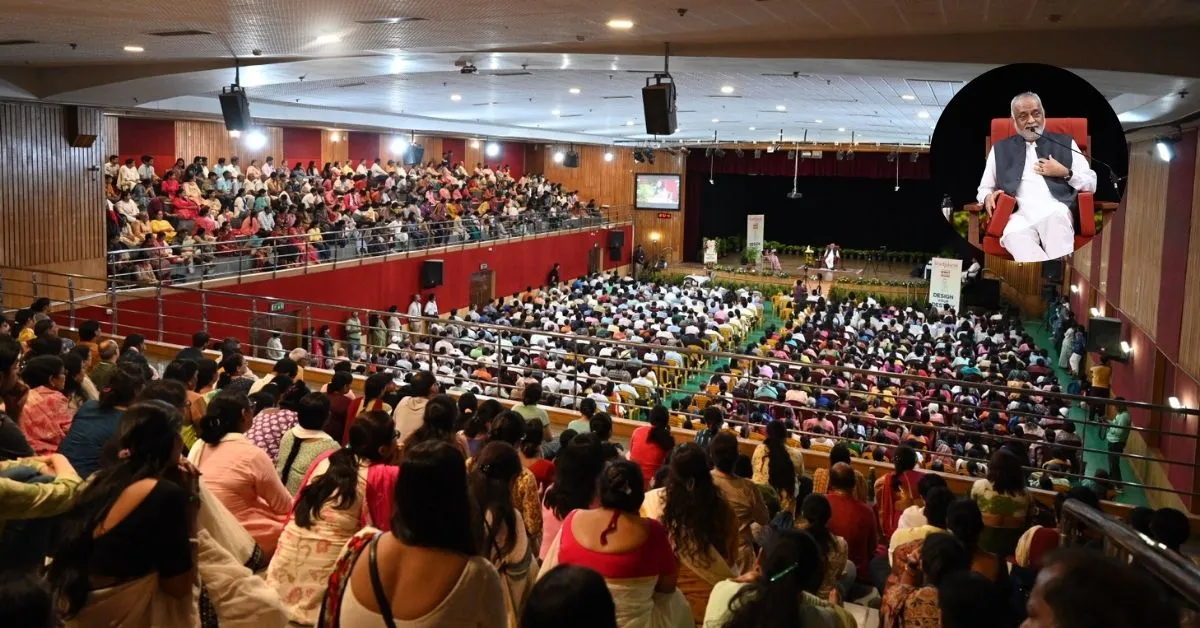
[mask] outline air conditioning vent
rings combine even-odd
[[[152,36],[163,37],[175,37],[196,36],[211,35],[214,33],[207,31],[190,29],[188,30],[164,31],[153,32],[147,33]]]
[[[9,40],[0,40],[0,46],[12,46],[33,44],[40,43],[34,40],[24,39],[13,39]]]
[[[399,17],[379,18],[364,20],[359,20],[355,23],[366,25],[385,25],[416,21],[425,21],[427,18],[417,17],[407,17]]]
[[[631,99],[634,97],[631,95],[615,95],[611,96],[602,96],[602,99]]]
[[[528,76],[533,74],[527,71],[496,71],[487,73],[493,76],[500,76],[504,77],[513,76]]]
[[[368,84],[364,81],[357,82],[339,85],[336,87],[341,88],[345,88],[360,87]]]

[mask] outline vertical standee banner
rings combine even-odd
[[[929,300],[931,304],[940,307],[948,306],[958,312],[960,308],[962,259],[933,258],[930,280],[929,293]]]
[[[746,249],[747,253],[754,252],[754,258],[756,261],[761,259],[764,243],[764,233],[765,215],[747,215],[747,226]]]

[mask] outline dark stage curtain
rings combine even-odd
[[[848,177],[895,180],[898,164],[900,180],[912,179],[923,180],[930,178],[929,155],[920,154],[917,162],[913,163],[908,154],[899,154],[894,162],[887,161],[887,153],[871,152],[857,152],[851,160],[836,160],[836,151],[824,151],[822,159],[801,159],[799,165],[799,177]],[[743,157],[737,157],[735,151],[726,149],[724,157],[713,159],[713,171],[717,174],[792,176],[794,165],[786,149],[770,153],[763,151],[760,158],[754,158],[754,151],[743,151]],[[710,167],[709,158],[705,156],[704,150],[697,149],[690,152],[687,163],[689,175],[707,180]]]
[[[930,180],[900,180],[900,191],[895,191],[895,180],[845,177],[800,177],[798,187],[804,198],[792,201],[784,196],[792,189],[792,176],[757,176],[730,174],[714,174],[714,184],[709,184],[707,170],[703,173],[689,173],[687,191],[687,215],[690,223],[695,220],[696,239],[686,243],[685,260],[699,261],[699,238],[745,235],[747,214],[765,214],[766,239],[785,243],[821,245],[832,242],[851,249],[872,249],[887,246],[890,250],[936,252],[964,244],[940,213],[940,194]]]

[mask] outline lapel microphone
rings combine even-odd
[[[1112,167],[1107,163],[1095,158],[1091,158],[1068,143],[1064,143],[1033,129],[1028,129],[1032,132],[1039,138],[1066,148],[1072,152],[1088,159],[1093,163],[1099,164],[1105,167],[1115,192],[1116,192],[1119,200],[1120,194],[1119,182],[1124,181],[1125,177],[1118,177]]]

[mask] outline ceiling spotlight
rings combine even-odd
[[[890,151],[887,156],[887,161],[890,163],[895,161],[897,156],[897,152],[894,150]]]
[[[854,149],[850,149],[846,151],[845,158],[847,160],[853,160],[854,158]]]
[[[836,160],[841,161],[845,159],[845,151],[843,150],[838,150],[836,153]]]
[[[234,130],[229,130],[229,137],[235,139],[240,138],[241,134],[241,131],[236,129],[232,129]]]
[[[813,121],[817,124],[819,124],[823,123],[823,120],[819,119],[817,119]]]
[[[551,111],[551,114],[556,117],[560,115],[561,113],[559,109],[555,109]]]
[[[327,34],[319,36],[315,39],[314,43],[318,45],[323,45],[335,43],[340,42],[340,37],[335,34]]]
[[[909,94],[905,94],[901,96],[902,99],[908,101],[912,101],[916,99],[915,95]]]
[[[918,112],[917,117],[921,119],[927,119],[931,116],[930,115],[927,111],[922,111]]]
[[[1175,141],[1173,138],[1161,137],[1157,139],[1155,147],[1157,155],[1160,160],[1168,162],[1172,161],[1175,155]]]
[[[714,118],[710,121],[713,123],[719,123],[719,119],[715,118]]]
[[[754,158],[758,159],[761,158],[762,154],[762,150],[760,149],[755,149],[754,152]]]
[[[777,145],[773,144],[772,144],[767,147],[766,152],[769,154],[775,153],[777,149]]]
[[[489,142],[485,148],[485,152],[486,156],[491,157],[497,157],[500,153],[500,145],[494,142]]]
[[[720,88],[721,93],[726,94],[732,94],[734,91],[734,87],[729,85],[725,85]]]
[[[139,53],[144,52],[144,48],[141,46],[128,45],[130,46],[124,46],[123,49],[126,52],[135,53]]]
[[[462,97],[460,94],[452,94],[450,97],[451,100],[455,102],[461,101]]]
[[[786,111],[786,106],[781,104],[782,105],[776,105],[775,108],[776,111],[782,112]]]
[[[1177,396],[1170,396],[1168,399],[1168,405],[1173,409],[1178,410],[1183,408],[1183,405]]]
[[[642,151],[638,148],[634,148],[632,155],[633,159],[636,163],[644,163],[644,157]]]
[[[392,139],[389,145],[392,154],[402,154],[407,148],[407,141],[401,137],[397,137]]]
[[[624,124],[627,126],[634,126],[635,123],[634,120],[629,120]]]
[[[565,155],[563,151],[559,150],[553,154],[553,159],[554,163],[559,164],[564,161]]]
[[[910,154],[910,159],[911,163],[917,163],[919,159],[920,155],[919,153],[915,152],[914,152]]]
[[[632,28],[634,24],[630,19],[612,19],[607,22],[607,26],[614,29],[625,30]]]
[[[845,132],[847,128],[843,127],[838,127],[838,132]]]
[[[747,128],[749,129],[747,130],[751,131],[755,131],[756,129],[756,127],[752,126]]]
[[[572,94],[577,95],[581,93],[581,89],[577,87],[573,87],[568,90],[570,94]]]
[[[615,159],[614,153],[610,151],[606,151],[603,157],[605,162],[611,162]]]
[[[257,130],[249,132],[245,140],[246,147],[252,150],[259,150],[265,147],[268,141],[267,136],[262,132]]]

